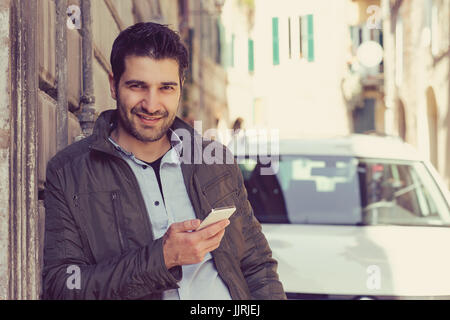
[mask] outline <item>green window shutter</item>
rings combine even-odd
[[[230,66],[233,67],[235,66],[235,34],[232,34],[231,45],[230,51],[231,49],[230,56]]]
[[[249,72],[254,72],[254,41],[251,39],[249,39],[248,42],[248,68]]]
[[[313,56],[315,55],[314,48],[314,26],[313,15],[307,15],[307,19],[308,39],[308,61],[313,62],[315,57]]]
[[[273,65],[278,65],[280,64],[279,53],[279,39],[278,22],[278,18],[272,18],[272,25],[273,45]]]

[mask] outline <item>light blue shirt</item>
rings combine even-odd
[[[197,219],[187,192],[182,174],[180,157],[182,146],[182,142],[175,132],[171,131],[172,135],[171,143],[172,147],[162,158],[160,168],[161,187],[164,195],[164,201],[153,168],[122,148],[110,137],[109,139],[135,174],[143,196],[152,226],[153,234],[155,239],[162,237],[172,223],[195,219]],[[212,299],[223,300],[230,300],[231,298],[228,288],[220,277],[213,262],[212,256],[209,252],[200,264],[182,265],[182,278],[178,283],[180,288],[164,291],[163,300],[208,300]]]

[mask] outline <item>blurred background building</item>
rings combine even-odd
[[[417,147],[419,151],[428,157],[444,178],[449,186],[450,184],[450,39],[450,1],[442,0],[398,0],[394,1],[383,1],[383,26],[385,37],[385,100],[388,112],[386,119],[387,132],[398,136]]]
[[[190,52],[190,66],[178,115],[193,126],[195,120],[201,120],[203,132],[210,128],[229,129],[233,127],[245,129],[279,129],[281,137],[336,136],[355,132],[397,135],[415,146],[430,159],[450,186],[450,43],[450,0],[133,0],[0,0],[0,112],[0,299],[38,299],[40,292],[40,280],[44,218],[43,197],[46,163],[58,150],[90,133],[95,119],[102,111],[115,108],[115,102],[110,96],[108,75],[111,71],[109,56],[113,42],[120,31],[137,22],[152,21],[166,24],[180,33]]]
[[[253,128],[256,123],[254,110],[255,100],[254,88],[255,52],[253,32],[254,26],[255,0],[227,0],[224,5],[220,23],[222,24],[220,28],[222,36],[221,50],[222,52],[222,64],[225,68],[227,77],[227,86],[225,91],[227,99],[227,109],[228,113],[226,118],[224,118],[219,129],[228,128],[232,128],[234,124],[240,123],[239,127]],[[230,137],[223,133],[223,139],[225,143]]]
[[[380,1],[374,0],[354,0],[347,1],[348,11],[353,13],[349,16],[348,27],[351,44],[349,50],[347,64],[347,72],[342,80],[341,87],[347,106],[351,113],[352,125],[352,132],[357,133],[361,133],[374,132],[381,133],[385,132],[385,122],[384,115],[385,111],[384,96],[384,69],[383,50],[384,42]]]
[[[351,119],[341,91],[340,84],[346,71],[347,50],[351,44],[348,30],[347,1],[343,0],[331,1],[326,0],[308,1],[283,0],[277,1],[256,0],[255,21],[254,33],[255,37],[255,108],[254,112],[260,126],[280,129],[280,137],[304,137],[312,135],[323,135],[346,134],[351,132]]]
[[[222,118],[227,117],[227,100],[224,88],[226,88],[227,82],[226,73],[222,61],[221,43],[222,39],[220,24],[220,15],[225,0],[191,1],[179,0],[180,30],[187,45],[188,45],[190,54],[190,66],[189,73],[186,80],[186,89],[184,92],[184,97],[181,114],[191,125],[193,120],[201,120],[204,129],[217,127],[219,122]]]

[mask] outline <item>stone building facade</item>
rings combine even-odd
[[[414,145],[425,156],[429,158],[450,187],[450,32],[450,2],[446,0],[383,0],[383,28],[385,32],[385,99],[388,112],[386,120],[387,132],[401,137],[406,141]]]

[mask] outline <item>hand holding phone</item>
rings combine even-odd
[[[236,207],[232,206],[230,207],[224,207],[212,209],[212,210],[209,214],[195,230],[196,231],[198,231],[214,223],[222,220],[227,219],[235,212],[236,208]]]
[[[225,233],[225,229],[229,223],[225,223],[227,219],[231,216],[236,209],[235,207],[213,209],[200,225],[198,219],[188,220],[171,224],[163,237],[163,250],[165,266],[169,269],[175,266],[197,264],[204,260],[206,254],[218,248]],[[203,229],[209,225],[209,228],[200,232],[191,232]]]

